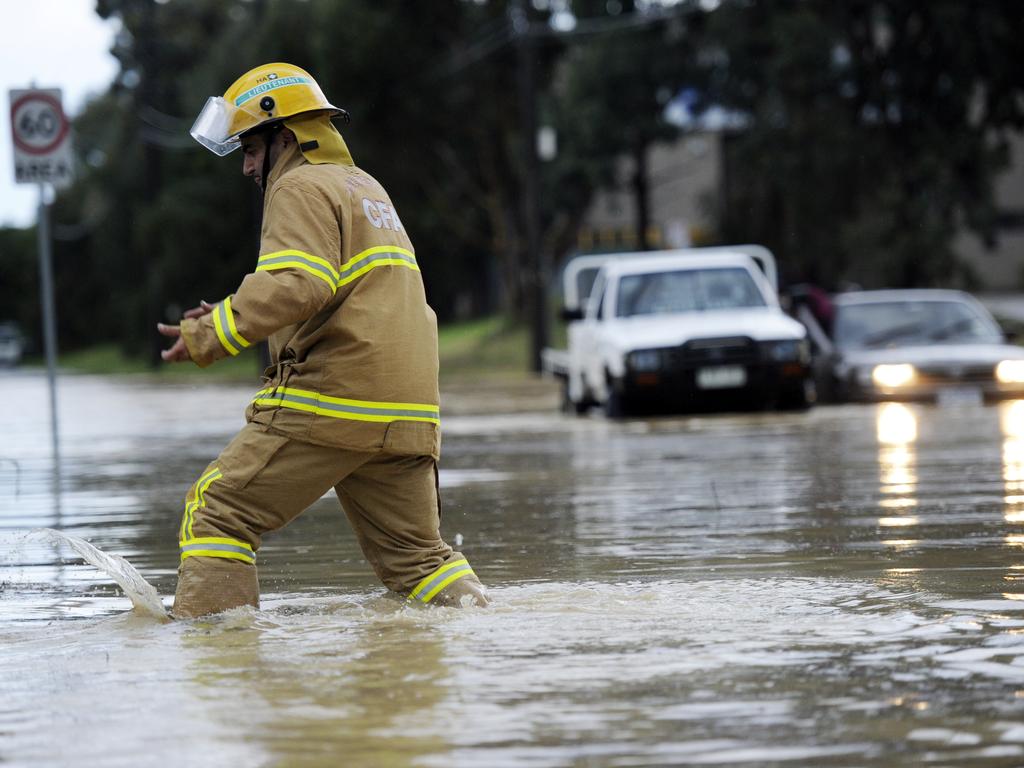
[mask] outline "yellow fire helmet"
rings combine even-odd
[[[221,97],[209,97],[189,133],[199,142],[220,157],[226,155],[240,146],[240,137],[249,131],[299,115],[318,113],[330,116],[340,115],[348,119],[348,113],[330,103],[313,77],[303,69],[287,63],[271,63],[254,68],[237,79]]]

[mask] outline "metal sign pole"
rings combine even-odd
[[[11,127],[14,152],[15,181],[19,184],[37,184],[39,189],[38,232],[40,288],[44,341],[49,389],[54,488],[57,508],[59,515],[61,474],[56,381],[57,345],[50,210],[47,200],[48,187],[62,188],[70,184],[73,178],[74,158],[70,138],[70,124],[63,110],[61,92],[58,88],[38,89],[34,85],[29,89],[13,89],[9,90]]]
[[[46,184],[39,184],[40,199],[38,214],[38,236],[41,303],[43,311],[43,329],[50,402],[52,450],[55,483],[59,486],[60,478],[60,461],[56,379],[57,351],[56,318],[54,298],[54,285],[52,263],[52,243],[50,231],[50,215],[49,206],[46,201]]]

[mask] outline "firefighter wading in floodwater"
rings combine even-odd
[[[243,173],[253,178],[265,193],[260,253],[254,272],[245,276],[236,292],[219,303],[188,310],[179,326],[159,325],[160,332],[176,340],[163,354],[165,361],[192,361],[202,367],[267,339],[273,363],[246,412],[247,424],[197,480],[187,496],[179,534],[181,561],[173,614],[190,618],[259,602],[256,556],[263,534],[283,527],[333,486],[376,576],[390,589],[421,603],[459,605],[465,595],[486,605],[485,592],[464,556],[441,540],[437,474],[440,440],[436,317],[426,302],[420,271],[412,245],[386,192],[377,181],[357,167],[330,117],[348,114],[329,103],[313,77],[298,67],[275,62],[243,74],[221,97],[210,97],[190,133],[218,156],[243,148]]]

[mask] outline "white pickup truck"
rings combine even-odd
[[[564,269],[563,278],[569,349],[545,351],[544,370],[564,380],[565,405],[580,414],[595,404],[603,407],[608,416],[617,417],[636,412],[714,410],[755,407],[806,408],[815,400],[805,326],[782,312],[776,292],[776,265],[771,253],[758,245],[577,257]]]

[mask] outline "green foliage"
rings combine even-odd
[[[630,180],[641,213],[636,223],[637,241],[646,248],[649,169],[645,165],[646,153],[653,143],[675,139],[680,130],[665,120],[666,103],[693,75],[690,52],[683,43],[684,21],[682,15],[667,22],[653,23],[623,32],[605,34],[569,49],[561,68],[563,76],[549,96],[547,107],[560,136],[560,154],[548,172],[545,199],[555,202],[557,214],[549,217],[548,228],[552,251],[564,251],[575,239],[576,231],[596,188],[614,183],[614,159],[625,155],[635,161]],[[619,15],[620,23],[628,24],[631,18],[640,18],[633,10]]]
[[[35,330],[39,325],[37,242],[35,230],[31,229],[0,228],[0,323],[13,321],[18,324],[31,349],[41,347],[41,334],[36,335]]]
[[[727,157],[729,188],[720,226],[725,239],[759,241],[774,249],[791,277],[834,285],[847,279],[869,287],[945,284],[966,279],[951,247],[955,232],[964,223],[991,238],[995,213],[991,193],[994,174],[1005,166],[1007,131],[1024,125],[1021,95],[1024,84],[1011,30],[1019,28],[1020,6],[1009,2],[963,3],[952,0],[834,3],[823,0],[753,0],[723,4],[710,18],[703,45],[720,54],[709,67],[710,97],[747,115],[749,126],[729,139]]]

